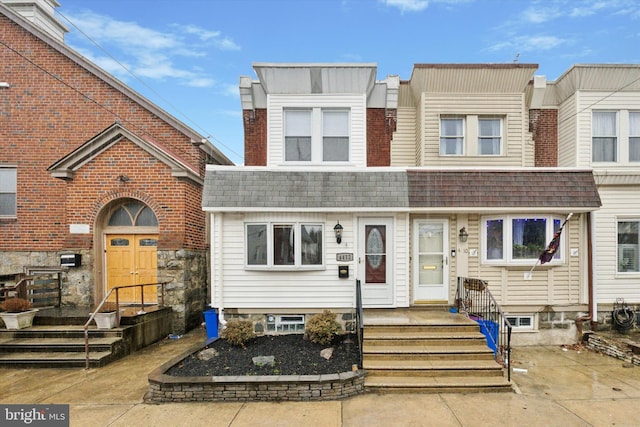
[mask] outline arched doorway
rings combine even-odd
[[[105,221],[102,233],[104,237],[105,295],[112,287],[136,284],[157,284],[157,263],[158,221],[156,216],[150,207],[136,199],[121,199],[109,205],[104,216]],[[119,299],[121,303],[141,303],[141,287],[122,289],[119,293]],[[157,286],[149,286],[144,288],[144,303],[157,303]],[[115,295],[109,299],[115,300]]]

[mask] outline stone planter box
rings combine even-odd
[[[12,313],[10,312],[0,312],[0,317],[4,322],[7,329],[12,330],[27,328],[32,326],[33,320],[35,316],[39,309],[33,309],[28,311]]]

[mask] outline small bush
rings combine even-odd
[[[337,322],[335,313],[329,310],[325,310],[323,313],[317,314],[309,319],[305,328],[307,336],[311,342],[325,345],[330,344],[335,336],[341,329],[341,325]]]
[[[253,322],[248,319],[233,319],[227,322],[226,328],[222,332],[221,337],[229,342],[230,344],[244,348],[246,343],[252,338],[256,337],[254,330]]]
[[[32,304],[28,300],[21,298],[11,298],[6,300],[0,305],[0,309],[4,311],[13,313],[27,311],[32,308]]]

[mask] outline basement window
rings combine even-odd
[[[283,333],[292,332],[303,332],[305,329],[305,315],[267,315],[267,332],[279,332]]]
[[[506,318],[512,326],[513,330],[534,330],[534,315],[513,315],[511,316],[507,315]]]

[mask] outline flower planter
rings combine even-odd
[[[98,329],[113,329],[116,325],[116,312],[114,311],[112,312],[98,312],[94,314],[94,319],[96,323]]]
[[[33,309],[28,311],[18,312],[0,312],[0,317],[4,321],[6,328],[10,330],[14,330],[26,328],[32,326],[34,318],[39,309]]]

